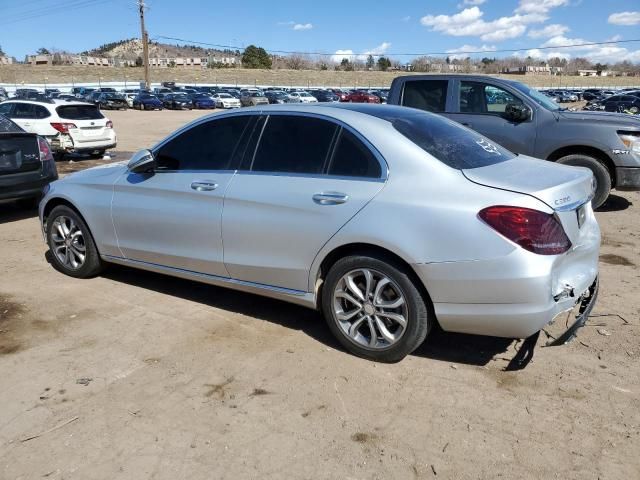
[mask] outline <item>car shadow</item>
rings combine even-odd
[[[622,196],[610,194],[608,198],[603,205],[600,206],[595,212],[613,212],[624,211],[634,204]]]
[[[17,201],[6,200],[8,201],[0,201],[0,224],[10,223],[36,217],[38,216],[38,208],[35,206],[26,206]]]
[[[315,340],[336,350],[345,351],[331,333],[319,312],[299,306],[261,296],[160,274],[111,264],[102,276],[111,280],[123,283],[235,313],[271,322],[290,329],[301,331]],[[424,344],[411,355],[447,362],[483,366],[490,362],[497,355],[505,353],[514,340],[510,339],[443,332],[439,327],[435,326]],[[525,368],[533,356],[537,338],[532,341],[527,339],[504,370],[519,370]]]

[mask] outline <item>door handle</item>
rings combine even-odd
[[[468,128],[472,128],[472,124],[471,123],[467,123],[463,122],[462,125],[468,127]]]
[[[218,184],[214,182],[210,181],[195,181],[191,183],[191,187],[193,190],[200,191],[211,191],[215,190],[218,186]]]
[[[346,194],[338,192],[323,192],[312,195],[313,201],[320,205],[336,205],[345,203],[349,198]]]

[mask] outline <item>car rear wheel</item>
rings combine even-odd
[[[336,262],[329,271],[323,286],[322,295],[322,309],[329,328],[343,346],[351,353],[372,360],[384,362],[398,362],[424,342],[432,324],[425,299],[414,284],[408,271],[403,267],[390,260],[368,256],[357,255],[346,257]]]
[[[66,206],[61,205],[54,208],[47,219],[47,241],[51,254],[51,262],[56,269],[67,275],[78,278],[88,278],[93,277],[100,273],[104,267],[88,227],[78,213]]]
[[[611,175],[608,169],[599,159],[583,154],[572,154],[558,159],[557,162],[565,165],[578,166],[589,168],[593,173],[595,180],[595,193],[592,202],[593,209],[599,208],[608,199],[612,185]]]

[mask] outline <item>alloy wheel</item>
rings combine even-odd
[[[408,312],[405,297],[397,283],[383,273],[370,269],[360,269],[350,271],[339,280],[333,293],[333,306],[335,318],[343,333],[353,342],[365,348],[377,350],[385,349],[397,343],[403,335],[407,327]]]
[[[86,246],[82,231],[77,223],[71,218],[64,216],[59,216],[53,222],[53,227],[51,236],[53,252],[59,262],[69,269],[76,270],[82,267],[86,258]]]

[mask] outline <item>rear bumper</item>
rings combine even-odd
[[[0,200],[16,199],[37,197],[42,195],[44,187],[58,178],[57,174],[46,177],[33,181],[17,182],[13,185],[0,182]]]
[[[567,256],[535,256],[517,250],[505,257],[476,261],[421,264],[413,266],[431,297],[437,318],[444,331],[512,338],[526,338],[549,325],[561,314],[572,310],[586,295],[598,280],[599,236],[587,244],[577,247]]]
[[[633,191],[640,190],[640,167],[616,167],[616,189],[623,191]]]
[[[113,143],[109,144],[98,144],[95,146],[89,146],[85,144],[78,148],[74,148],[70,151],[77,153],[90,153],[97,150],[107,150],[116,148],[117,143]]]

